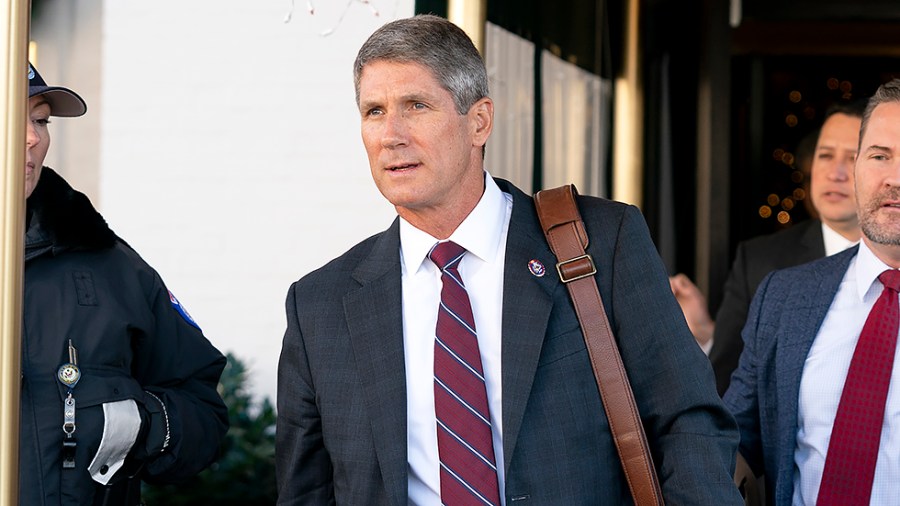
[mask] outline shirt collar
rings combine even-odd
[[[489,261],[495,257],[502,234],[506,214],[505,201],[502,192],[489,174],[484,171],[485,190],[477,205],[458,227],[449,238],[483,261]],[[401,216],[400,221],[401,260],[407,273],[416,273],[427,258],[427,254],[438,240],[425,232],[413,226]]]
[[[855,258],[855,263],[857,291],[860,301],[864,300],[865,296],[872,288],[879,275],[886,270],[892,268],[878,259],[865,242],[861,240],[859,243],[859,248],[858,253]]]
[[[823,222],[821,223],[822,229],[823,239],[825,250],[825,255],[828,256],[841,252],[854,245],[858,242],[849,240]]]

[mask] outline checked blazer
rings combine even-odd
[[[793,493],[794,454],[796,443],[800,383],[806,358],[835,296],[851,260],[858,253],[858,245],[838,254],[799,266],[773,272],[764,279],[751,305],[747,322],[743,332],[744,348],[738,368],[724,397],[725,402],[737,419],[741,432],[740,450],[756,474],[764,473],[769,504],[790,505]]]

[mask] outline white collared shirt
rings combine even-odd
[[[407,396],[409,504],[421,506],[440,505],[440,473],[434,405],[433,376],[434,341],[441,287],[441,272],[426,256],[437,240],[401,218],[400,229],[402,275],[402,305]],[[501,398],[501,343],[503,278],[506,240],[512,208],[512,196],[502,192],[487,172],[485,172],[485,192],[477,205],[449,238],[469,251],[462,259],[459,270],[471,302],[482,360],[492,425],[494,453],[497,465],[501,502],[504,502],[504,487]]]
[[[833,424],[854,350],[867,316],[883,289],[883,284],[876,279],[883,271],[890,268],[875,256],[862,240],[859,245],[859,252],[851,261],[804,364],[799,395],[797,436],[794,457],[794,505],[815,505],[824,467]],[[882,430],[871,498],[872,505],[897,504],[897,484],[900,479],[900,375],[897,371],[900,361],[895,353],[893,372],[885,409],[885,423]]]
[[[845,250],[860,241],[852,241],[846,238],[823,222],[821,224],[822,230],[825,253],[825,256],[830,256]]]

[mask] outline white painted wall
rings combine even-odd
[[[99,103],[89,111],[100,115],[99,191],[92,197],[112,227],[152,264],[216,346],[243,359],[250,368],[252,392],[275,399],[277,362],[285,325],[284,298],[291,283],[370,235],[388,227],[395,213],[373,185],[361,141],[352,81],[352,62],[360,45],[381,23],[414,14],[414,0],[314,1],[315,14],[309,14],[307,1],[169,0],[141,1],[107,0],[103,2]]]

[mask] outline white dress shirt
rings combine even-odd
[[[433,388],[433,363],[435,334],[441,287],[441,272],[426,256],[437,240],[401,218],[400,229],[402,275],[402,308],[407,396],[409,504],[421,506],[440,505],[440,475]],[[504,494],[501,397],[501,343],[503,278],[506,239],[512,208],[512,196],[502,192],[485,171],[485,191],[480,201],[449,239],[466,249],[468,253],[462,259],[459,270],[471,302],[484,373],[492,426],[493,443],[502,503]]]
[[[883,271],[890,268],[875,256],[862,240],[859,245],[859,252],[852,260],[805,361],[801,380],[798,405],[798,425],[794,461],[795,463],[793,505],[815,505],[824,467],[833,424],[852,357],[861,331],[869,312],[882,291],[883,285],[877,278]],[[876,505],[899,504],[898,485],[900,476],[900,376],[897,371],[900,362],[895,353],[891,383],[889,388],[870,504]]]

